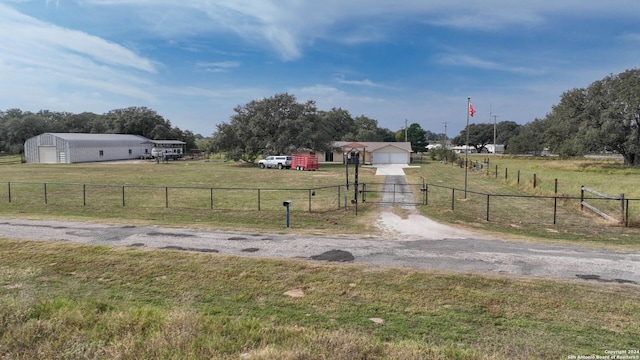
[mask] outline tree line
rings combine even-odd
[[[209,151],[224,152],[229,159],[253,162],[260,156],[290,154],[299,150],[331,151],[333,141],[374,142],[387,142],[404,141],[405,131],[408,140],[417,147],[423,149],[426,144],[426,132],[416,123],[404,130],[394,132],[378,125],[377,120],[361,115],[354,118],[346,109],[334,108],[328,111],[318,110],[314,101],[310,100],[300,104],[294,95],[282,93],[269,98],[254,100],[244,105],[237,106],[229,122],[219,124],[209,144]]]
[[[115,109],[101,115],[88,112],[77,114],[66,112],[55,112],[44,110],[35,113],[16,109],[0,111],[0,151],[12,154],[21,154],[24,150],[24,144],[27,139],[45,133],[103,133],[140,135],[153,140],[178,140],[186,142],[187,150],[196,148],[196,141],[198,137],[188,130],[183,130],[172,126],[170,121],[165,119],[154,111],[144,107],[131,107],[120,109]]]

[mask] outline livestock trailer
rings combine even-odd
[[[310,170],[314,171],[318,169],[318,157],[314,154],[292,154],[292,163],[291,167],[297,170]]]

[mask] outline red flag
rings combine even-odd
[[[469,104],[469,114],[472,118],[473,117],[476,111],[475,110],[473,107],[472,103],[470,101]]]

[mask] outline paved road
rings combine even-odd
[[[430,235],[428,229],[419,234],[381,235],[377,237],[352,237],[258,234],[140,226],[124,226],[74,222],[48,221],[36,221],[0,218],[0,237],[19,239],[66,241],[90,244],[198,251],[252,257],[320,259],[384,267],[403,267],[471,273],[496,274],[519,276],[640,284],[640,253],[626,253],[569,246],[544,245],[526,242],[510,241],[487,238],[456,230],[437,231]]]

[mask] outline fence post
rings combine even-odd
[[[455,188],[452,188],[452,196],[451,209],[454,210],[455,198]]]
[[[583,205],[584,203],[584,184],[583,186],[582,184],[581,189],[580,206],[582,212],[584,205]]]
[[[261,211],[261,193],[260,189],[257,189],[257,195],[258,211]]]
[[[425,205],[428,205],[428,184],[425,184]]]
[[[165,208],[168,208],[168,187],[165,187]]]
[[[12,200],[11,197],[11,182],[8,182],[8,200],[10,204]]]
[[[213,209],[213,188],[210,188],[210,209]]]
[[[341,203],[340,188],[342,186],[337,186],[338,202],[338,209],[342,208],[341,207]]]
[[[495,177],[497,180],[498,172],[498,165],[496,165],[495,168]]]
[[[517,173],[517,185],[521,184],[520,183],[520,170],[518,170]]]
[[[623,224],[625,221],[625,204],[624,199],[625,201],[624,194],[623,192],[620,196],[621,212]]]
[[[124,208],[125,204],[125,186],[122,186],[122,205]]]
[[[629,199],[626,199],[626,204],[625,209],[626,207],[625,214],[625,227],[628,227],[629,215]]]
[[[533,175],[533,187],[535,190],[537,183],[537,177],[535,173]]]
[[[486,209],[486,221],[489,222],[490,206],[490,194],[487,194]]]
[[[556,224],[557,214],[557,202],[558,184],[558,180],[556,177],[555,181],[554,192],[554,209],[553,222],[554,226]]]
[[[83,206],[86,206],[86,184],[83,184]]]
[[[508,180],[508,168],[505,168],[505,181]]]
[[[47,184],[45,181],[44,186],[44,203],[46,204],[48,203],[47,194]]]
[[[308,189],[308,193],[309,209],[310,214],[312,211],[312,190],[310,189]]]

